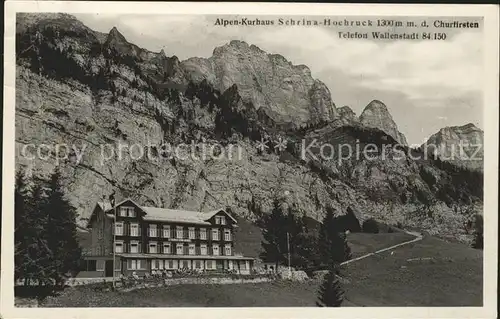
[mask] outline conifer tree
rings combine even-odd
[[[288,221],[278,200],[275,200],[273,204],[273,209],[270,214],[264,216],[262,221],[263,231],[263,237],[264,239],[261,244],[263,249],[261,256],[265,261],[274,261],[277,268],[280,263],[286,263],[287,245],[287,237],[286,233],[287,231],[286,226]]]
[[[476,249],[483,249],[484,247],[484,242],[483,231],[484,233],[483,224],[483,219],[481,215],[476,215],[475,225],[474,238],[473,240],[472,247]]]
[[[45,238],[46,216],[40,211],[40,207],[44,205],[45,200],[42,185],[39,184],[35,185],[31,193],[29,189],[29,185],[32,181],[26,179],[22,171],[16,172],[15,199],[15,280],[21,279],[24,280],[24,285],[28,286],[45,283],[49,282],[47,269],[51,255],[46,243]]]
[[[48,246],[47,239],[47,216],[42,208],[47,204],[43,185],[40,183],[36,183],[32,193],[28,201],[29,203],[26,220],[26,227],[23,231],[26,235],[27,247],[27,251],[25,263],[26,270],[25,285],[46,284],[50,284],[53,282],[50,276],[50,265],[52,261],[52,254]]]
[[[341,285],[337,276],[338,271],[336,266],[332,266],[328,273],[326,274],[323,282],[318,291],[318,300],[316,303],[318,307],[340,307],[344,299],[344,291]]]
[[[27,235],[25,231],[26,230],[28,214],[28,199],[29,193],[28,193],[26,180],[23,172],[20,170],[16,172],[15,181],[15,204],[14,206],[15,210],[14,214],[15,224],[14,232],[15,236],[15,244],[14,248],[15,252],[15,279],[24,278],[25,274],[26,274],[25,263],[27,259],[26,252],[27,254]]]
[[[339,226],[339,220],[334,216],[334,212],[332,208],[327,208],[327,213],[324,218],[321,227],[318,242],[318,255],[320,256],[322,265],[328,265],[332,263],[340,263],[351,258],[351,251],[345,234]]]
[[[76,210],[64,196],[62,188],[60,171],[57,168],[50,178],[48,187],[46,204],[42,210],[47,215],[47,244],[51,252],[52,260],[51,264],[48,270],[50,276],[57,285],[64,283],[65,278],[72,272],[77,270],[81,256],[81,249],[78,244],[77,240],[76,217]]]

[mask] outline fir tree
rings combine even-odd
[[[484,244],[483,231],[484,233],[483,226],[483,219],[481,215],[476,215],[475,226],[474,237],[472,245],[473,248],[478,249],[482,249],[484,248]]]
[[[338,279],[337,274],[337,267],[333,266],[325,276],[324,280],[318,291],[318,301],[316,302],[317,306],[322,307],[340,307],[344,299],[344,291]]]
[[[27,188],[27,183],[24,174],[21,170],[16,172],[15,183],[15,213],[14,211],[15,226],[14,230],[15,236],[15,279],[24,278],[26,274],[27,250],[27,246],[28,246],[26,229],[27,225],[28,211],[28,198],[29,194]]]
[[[285,263],[287,251],[287,217],[284,213],[280,204],[276,199],[273,204],[273,209],[270,214],[264,216],[262,223],[263,231],[262,230],[264,241],[261,242],[263,250],[261,257],[267,261],[274,261],[277,268],[280,263]]]
[[[44,228],[46,227],[46,218],[40,210],[45,200],[42,186],[39,184],[35,185],[31,193],[28,186],[32,181],[25,179],[23,171],[18,171],[16,175],[15,196],[15,280],[21,279],[24,280],[24,285],[28,286],[36,284],[40,284],[49,282],[47,269],[51,254],[46,244]]]
[[[351,257],[351,251],[349,245],[348,247],[347,239],[344,232],[339,225],[339,220],[334,215],[334,210],[329,207],[321,225],[318,243],[318,255],[320,256],[322,265],[328,265],[332,263],[340,263],[347,260]]]
[[[58,169],[52,175],[49,182],[49,188],[47,192],[47,200],[42,210],[47,216],[47,244],[51,252],[53,259],[49,269],[50,277],[54,280],[56,284],[62,284],[67,276],[78,269],[79,263],[81,256],[81,249],[78,244],[77,240],[76,219],[76,210],[64,196],[61,183],[61,175]]]
[[[26,218],[26,228],[22,231],[26,233],[27,247],[27,258],[25,261],[26,272],[25,277],[25,285],[44,284],[52,284],[53,282],[50,276],[50,266],[52,262],[53,256],[48,246],[47,239],[47,216],[43,209],[47,204],[43,184],[39,183],[34,185],[33,191],[29,200],[28,215]]]

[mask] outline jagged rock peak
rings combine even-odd
[[[382,102],[378,100],[373,100],[367,105],[359,117],[359,121],[365,126],[379,129],[383,131],[392,137],[398,142],[402,144],[407,145],[406,139],[404,135],[398,131],[398,128],[391,115],[386,105]]]
[[[167,57],[166,56],[164,49],[161,49],[160,53],[159,51],[159,56],[163,57]]]
[[[252,52],[260,54],[266,53],[258,47],[254,45],[249,45],[247,42],[239,40],[232,40],[224,45],[217,47],[213,50],[213,54],[214,56],[221,55],[228,51],[245,51]]]
[[[372,100],[365,108],[363,112],[363,113],[367,111],[368,110],[376,110],[379,112],[386,112],[390,115],[386,105],[382,102],[379,100]]]
[[[308,123],[326,122],[333,121],[337,116],[337,111],[332,101],[330,92],[324,83],[312,77],[310,69],[304,65],[294,65],[279,54],[269,54],[254,45],[238,40],[233,40],[223,45],[215,48],[211,57],[207,59],[199,58],[191,58],[181,63],[188,81],[199,83],[205,79],[222,93],[236,83],[242,99],[246,102],[251,103],[256,110],[262,109],[261,114],[264,113],[277,124],[298,127]]]
[[[421,145],[422,149],[426,149],[429,154],[433,153],[441,157],[440,158],[471,169],[478,170],[482,170],[484,151],[484,132],[473,124],[469,123],[461,126],[450,126],[442,128],[430,137],[426,142]]]
[[[440,131],[445,131],[449,130],[453,131],[466,133],[469,132],[483,132],[482,130],[472,123],[467,123],[467,124],[460,126],[450,126],[442,128]]]
[[[348,106],[343,106],[337,109],[339,116],[350,120],[354,120],[356,119],[356,115],[354,111]]]
[[[113,40],[121,42],[127,42],[126,38],[120,33],[116,27],[115,25],[110,31],[108,37],[108,41]]]

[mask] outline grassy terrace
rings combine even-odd
[[[394,233],[381,233],[377,234],[363,233],[350,233],[347,237],[352,254],[353,258],[373,252],[388,247],[404,242],[409,241],[416,237],[410,235],[403,232],[396,232]]]
[[[480,306],[482,302],[482,251],[472,249],[462,244],[450,243],[431,237],[426,237],[421,241],[407,245],[351,263],[343,267],[342,274],[345,280],[346,299],[342,306]],[[280,281],[267,283],[215,285],[184,285],[145,289],[128,292],[109,292],[95,291],[88,287],[68,288],[59,295],[47,298],[40,306],[45,307],[206,307],[222,307],[226,306],[243,307],[300,307],[315,306],[316,292],[320,283],[312,280],[304,283]],[[349,238],[354,256],[370,252],[412,239],[409,235],[398,233],[385,233],[381,234],[350,234]]]
[[[392,251],[381,253],[344,266],[344,277],[350,281],[345,287],[347,297],[353,304],[363,306],[481,306],[483,283],[482,251],[473,249],[461,244],[448,242],[432,237],[426,237],[421,241],[397,248]]]

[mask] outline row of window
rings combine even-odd
[[[164,260],[159,259],[151,261],[151,270],[171,269],[175,269],[179,268],[180,269],[185,268],[192,269],[190,268],[199,269],[216,269],[216,264],[214,260],[193,260],[192,262],[189,260]]]
[[[151,270],[186,268],[193,269],[216,269],[216,264],[215,260],[171,260],[153,259],[151,262]],[[81,270],[88,271],[105,271],[105,260],[86,260],[82,265]],[[147,261],[143,259],[129,259],[127,262],[127,270],[147,270]],[[240,262],[239,266],[242,271],[248,268],[248,261],[244,262]],[[121,270],[121,263],[117,261],[115,270]],[[228,261],[230,269],[233,268],[233,261]]]
[[[181,226],[177,226],[175,230],[175,238],[180,239],[196,239],[207,240],[207,228],[202,228],[197,229],[194,227],[188,227],[186,233],[185,227]],[[158,229],[156,224],[150,224],[148,229],[148,233],[149,237],[160,237],[159,235],[164,238],[173,238],[170,226],[163,226],[160,233],[160,229]],[[129,227],[129,236],[140,236],[141,234],[140,228],[138,223],[131,223]],[[122,222],[117,222],[115,228],[116,235],[121,236],[126,235],[125,224]],[[211,240],[220,240],[220,230],[216,228],[211,229]],[[224,241],[231,241],[232,239],[231,229],[224,229]]]
[[[180,269],[184,268],[193,269],[206,269],[211,270],[216,269],[216,260],[167,260],[157,259],[151,261],[151,270],[174,269]],[[136,259],[138,260],[127,260],[127,270],[143,270],[147,269],[147,265],[146,260]],[[241,262],[240,261],[239,266],[240,270],[246,270],[249,266],[249,261]],[[233,261],[229,261],[229,268],[237,267],[237,265],[233,264]]]
[[[232,248],[231,244],[224,244],[224,250],[223,252],[221,246],[217,245],[208,246],[207,244],[196,245],[193,243],[186,245],[179,243],[174,244],[169,242],[164,242],[162,246],[155,242],[150,242],[148,245],[148,253],[157,254],[155,253],[171,254],[175,251],[177,255],[223,255],[229,256],[232,255]],[[140,242],[132,240],[128,246],[128,253],[141,253],[141,247]],[[121,241],[117,241],[115,244],[115,253],[124,253],[126,245]]]

